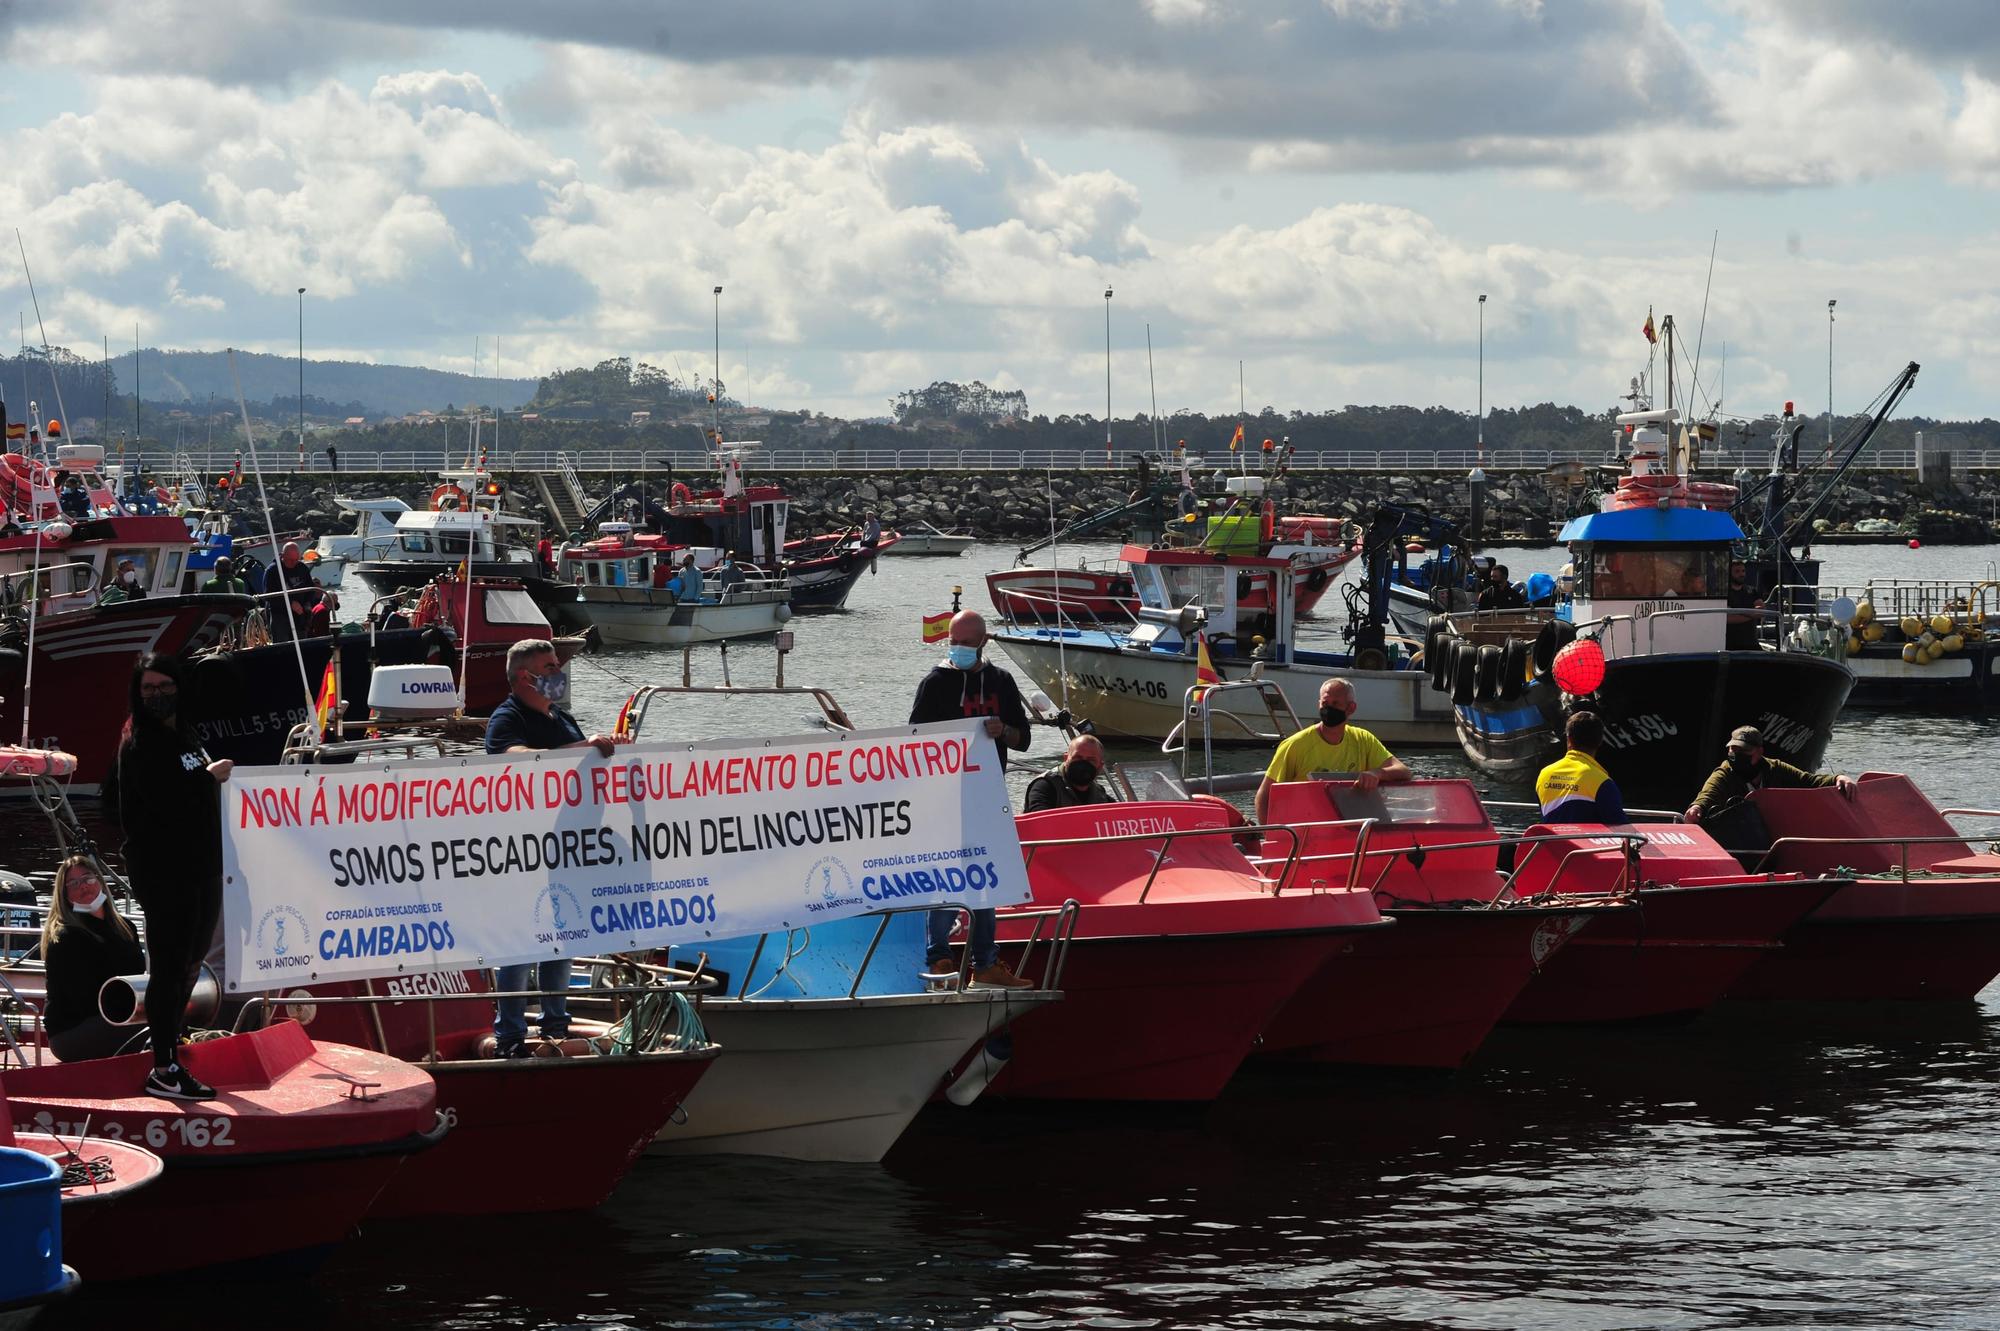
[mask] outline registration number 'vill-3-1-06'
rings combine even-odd
[[[32,1122],[15,1124],[15,1132],[48,1134],[60,1137],[78,1137],[86,1133],[111,1140],[128,1140],[155,1149],[175,1145],[194,1149],[227,1148],[234,1145],[232,1120],[222,1116],[155,1119],[129,1125],[115,1121],[93,1120],[88,1123],[57,1122],[43,1113]]]
[[[1124,678],[1108,678],[1091,673],[1079,672],[1073,676],[1080,687],[1095,689],[1103,693],[1152,698],[1164,700],[1171,696],[1167,684],[1162,681],[1129,680]]]

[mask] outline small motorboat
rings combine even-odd
[[[1219,803],[1146,801],[1049,810],[1017,816],[1035,906],[999,910],[1002,957],[1019,975],[1036,976],[1056,958],[1034,949],[1034,912],[1076,902],[1076,918],[1061,975],[1063,1008],[1013,1040],[1010,1061],[993,1076],[985,1094],[1006,1098],[1206,1102],[1221,1092],[1276,1016],[1326,965],[1337,964],[1369,935],[1391,929],[1366,891],[1339,884],[1288,886],[1286,872],[1267,877],[1234,842],[1242,832]]]
[[[1786,934],[1783,950],[1761,954],[1729,990],[1729,997],[1756,1000],[1851,1001],[1887,1000],[1969,1002],[2000,973],[2000,855],[1980,849],[1950,821],[1955,817],[2000,818],[1993,810],[1939,809],[1905,776],[1869,772],[1861,777],[1851,799],[1832,789],[1757,790],[1735,816],[1726,811],[1704,824],[1751,867],[1825,878],[1837,884],[1828,899]]]
[[[976,543],[979,538],[968,532],[942,530],[927,522],[920,524],[923,530],[899,532],[897,540],[884,547],[878,545],[878,553],[902,556],[957,556]]]
[[[137,1143],[97,1135],[60,1137],[50,1133],[16,1132],[4,1092],[0,1090],[0,1157],[13,1150],[39,1156],[55,1169],[60,1192],[62,1252],[69,1255],[86,1248],[88,1231],[118,1212],[121,1203],[159,1178],[165,1167],[160,1157]],[[23,1225],[19,1210],[0,1187],[0,1208],[7,1211],[7,1222],[0,1228],[34,1239],[37,1231]],[[0,1329],[9,1325],[10,1303],[18,1301],[18,1295],[0,1287]]]
[[[0,1086],[11,1103],[16,1130],[73,1138],[84,1133],[143,1145],[166,1161],[160,1180],[120,1203],[120,1224],[85,1230],[68,1259],[94,1279],[113,1281],[257,1260],[263,1269],[280,1256],[299,1266],[314,1265],[364,1217],[407,1158],[439,1141],[445,1132],[432,1079],[422,1070],[381,1053],[315,1041],[296,1021],[283,1021],[261,1030],[188,1045],[182,1053],[186,1067],[218,1092],[212,1102],[158,1100],[139,1091],[151,1062],[145,1053],[82,1062],[0,1067]]]
[[[731,586],[718,585],[709,571],[701,596],[680,596],[668,586],[685,557],[693,555],[698,569],[712,570],[726,553],[718,547],[687,548],[659,534],[636,530],[630,522],[614,520],[602,522],[595,538],[563,548],[559,576],[576,588],[584,612],[607,643],[679,646],[777,634],[791,618],[793,589],[783,577],[770,578],[743,569],[743,580]]]
[[[901,540],[898,533],[884,531],[873,548],[863,545],[855,529],[786,541],[778,570],[790,585],[792,608],[803,611],[840,610],[862,574],[870,570],[877,558],[892,551]]]
[[[396,549],[399,537],[396,525],[397,517],[411,510],[409,504],[397,497],[353,498],[335,496],[333,501],[342,511],[355,515],[356,522],[352,532],[318,537],[309,555],[314,579],[325,587],[340,588],[347,565],[360,561],[390,556]]]

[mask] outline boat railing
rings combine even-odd
[[[1619,833],[1607,829],[1589,834],[1593,841],[1614,840],[1621,844],[1576,846],[1562,856],[1541,895],[1553,896],[1557,885],[1575,861],[1596,859],[1607,854],[1618,854],[1621,862],[1618,876],[1601,895],[1613,896],[1630,894],[1638,889],[1638,863],[1647,838],[1641,833]],[[1506,902],[1519,899],[1515,891],[1521,874],[1539,852],[1543,844],[1576,841],[1576,835],[1550,834],[1545,836],[1516,838],[1513,844],[1530,846],[1527,855],[1520,857],[1492,903],[1496,907]]]
[[[1203,759],[1202,781],[1206,789],[1213,789],[1215,776],[1213,759],[1214,727],[1219,716],[1240,731],[1246,741],[1274,743],[1304,728],[1284,690],[1273,680],[1257,677],[1208,685],[1195,684],[1184,691],[1182,715],[1162,741],[1161,752],[1182,755],[1182,781],[1192,780],[1187,763],[1190,750],[1185,738],[1190,719],[1199,722]],[[1269,733],[1253,729],[1254,717],[1215,708],[1216,698],[1251,690],[1263,704],[1272,729]]]
[[[1117,614],[1123,617],[1122,624],[1117,618],[1084,614],[1082,604],[1087,598],[1080,594],[1065,594],[1060,589],[1050,592],[1008,587],[993,599],[1003,624],[1014,629],[1055,628],[1079,632],[1110,627],[1115,631],[1124,632],[1137,627],[1139,619],[1123,602],[1123,598],[1111,598]],[[1016,614],[1020,604],[1035,608],[1031,614]],[[1052,607],[1053,618],[1040,608]],[[1077,617],[1072,619],[1072,607]]]
[[[1626,807],[1627,821],[1659,821],[1674,822],[1682,819],[1682,811]],[[1533,801],[1510,801],[1482,797],[1481,802],[1484,807],[1491,809],[1525,810],[1537,815],[1537,822],[1542,811],[1542,805]]]
[[[1009,919],[1029,919],[1035,922],[1020,960],[1020,971],[1025,971],[1037,946],[1042,943],[1045,921],[1055,920],[1049,941],[1052,959],[1048,976],[1041,988],[1058,990],[1081,905],[1071,898],[1061,906],[1028,910],[1009,910]],[[964,914],[969,924],[972,907],[953,905],[905,907],[870,913],[879,920],[845,997],[855,1000],[893,917],[906,914],[928,915],[935,910],[946,910]],[[749,987],[773,930],[760,934],[734,998],[746,1001],[756,1001]],[[787,953],[772,977],[758,991],[758,995],[768,988],[800,953],[791,951],[790,935],[796,931],[787,930]],[[964,989],[971,960],[970,948],[963,950],[957,969],[957,987]]]
[[[0,970],[0,1014],[4,1014],[4,1020],[0,1020],[0,1066],[40,1066],[47,1036],[42,1025],[44,1014],[43,1005],[17,988],[9,974]],[[24,1042],[23,1034],[31,1037]]]
[[[1906,616],[1916,616],[1926,620],[1940,614],[1957,617],[1982,626],[1990,619],[2000,618],[2000,582],[1990,578],[1966,579],[1873,579],[1859,586],[1828,585],[1787,588],[1815,598],[1822,607],[1841,597],[1872,604],[1875,619],[1888,625]]]
[[[1644,616],[1624,614],[1580,622],[1576,627],[1579,633],[1595,628],[1601,641],[1607,638],[1615,645],[1614,631],[1623,626],[1628,644],[1626,655],[1641,656],[1657,654],[1656,623],[1662,620],[1684,620],[1700,616],[1721,615],[1756,619],[1776,623],[1775,639],[1779,649],[1840,661],[1845,659],[1848,630],[1824,613],[1790,611],[1781,605],[1775,608],[1701,606],[1659,611]],[[1645,647],[1639,647],[1639,625],[1645,625]]]
[[[1945,845],[1966,846],[1967,838],[1963,835],[1933,835],[1908,837],[1849,837],[1787,836],[1776,839],[1760,856],[1753,872],[1767,872],[1766,866],[1781,850],[1796,846],[1892,846],[1900,849],[1898,880],[1907,884],[1910,879],[1909,851],[1913,845]],[[1975,811],[1983,814],[1989,811]]]
[[[662,696],[792,696],[810,698],[820,710],[822,723],[826,729],[843,732],[857,729],[830,691],[816,686],[789,686],[781,684],[762,686],[725,684],[699,686],[684,682],[680,685],[642,685],[632,693],[626,704],[618,737],[627,740],[639,740],[644,722],[654,702]]]
[[[1140,842],[1160,842],[1151,867],[1137,899],[1138,904],[1144,904],[1162,868],[1166,866],[1170,842],[1186,838],[1224,836],[1232,838],[1248,834],[1284,833],[1290,845],[1279,879],[1267,880],[1273,888],[1273,895],[1280,893],[1301,851],[1302,842],[1297,832],[1284,825],[1242,824],[1194,828],[1182,828],[1101,836],[1040,839],[1021,842],[1025,865],[1031,869],[1036,851],[1050,847],[1118,844]]]
[[[27,569],[0,575],[0,610],[20,607],[32,595],[36,602],[37,614],[50,614],[61,608],[56,602],[66,602],[92,593],[96,578],[95,566],[87,561],[72,561],[61,564],[46,565],[38,569]],[[56,591],[56,575],[69,572],[69,590]]]
[[[437,1005],[441,1002],[486,1002],[505,998],[536,999],[577,996],[573,986],[564,988],[492,989],[475,993],[322,995],[305,990],[254,994],[246,997],[232,1024],[232,1034],[263,1028],[273,1008],[282,1008],[287,1016],[306,1022],[310,1020],[310,1010],[321,1006],[355,1006],[367,1008],[375,1019],[377,1038],[387,1045],[377,1009],[382,1005],[425,1004],[428,1048],[421,1062],[427,1066],[442,1062],[438,1038]],[[641,997],[663,993],[704,994],[716,988],[714,977],[667,968],[642,968],[659,972],[661,977],[645,984],[592,986],[588,991],[591,998]],[[583,966],[609,964],[604,958],[586,957],[571,959]]]
[[[1489,904],[1497,906],[1512,898],[1512,884],[1542,844],[1575,842],[1576,834],[1551,833],[1529,836],[1502,833],[1460,841],[1414,843],[1410,845],[1370,848],[1369,841],[1384,828],[1394,831],[1408,830],[1376,819],[1318,821],[1286,825],[1304,832],[1357,828],[1355,845],[1338,851],[1297,854],[1296,864],[1342,861],[1349,863],[1348,890],[1359,887],[1362,868],[1367,860],[1380,859],[1383,866],[1366,888],[1372,896],[1381,890],[1398,858],[1421,858],[1437,852],[1527,846],[1530,851],[1506,878],[1501,893]],[[1552,890],[1575,855],[1629,854],[1628,846],[1645,844],[1644,834],[1607,831],[1590,834],[1594,837],[1615,838],[1625,845],[1578,847],[1563,858],[1547,890]],[[1611,891],[1620,891],[1626,873],[1621,873],[1620,881]]]

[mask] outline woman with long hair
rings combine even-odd
[[[144,913],[149,964],[145,1008],[155,1066],[145,1081],[145,1092],[173,1099],[211,1100],[215,1093],[180,1065],[176,1056],[187,1004],[220,918],[222,865],[219,787],[233,768],[229,760],[211,760],[195,737],[183,705],[180,662],[166,653],[150,653],[135,665],[129,688],[130,711],[105,794],[105,804],[127,834],[123,850],[132,889]]]
[[[111,905],[100,865],[89,855],[69,856],[57,869],[55,888],[41,938],[47,993],[43,1022],[48,1048],[63,1062],[116,1056],[136,1032],[106,1023],[99,1010],[99,991],[108,979],[144,973],[146,962],[136,931]]]

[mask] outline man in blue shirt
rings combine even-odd
[[[614,740],[598,733],[587,737],[567,712],[554,706],[568,697],[568,678],[553,643],[542,638],[517,641],[508,651],[505,664],[511,694],[489,716],[484,745],[487,753],[512,753],[594,746],[603,757],[613,756]],[[568,958],[498,967],[497,982],[500,991],[543,990],[540,1032],[545,1040],[562,1041],[569,1031],[566,992],[570,984],[571,964]],[[498,998],[494,1031],[497,1058],[529,1057],[527,1044],[526,998]]]

